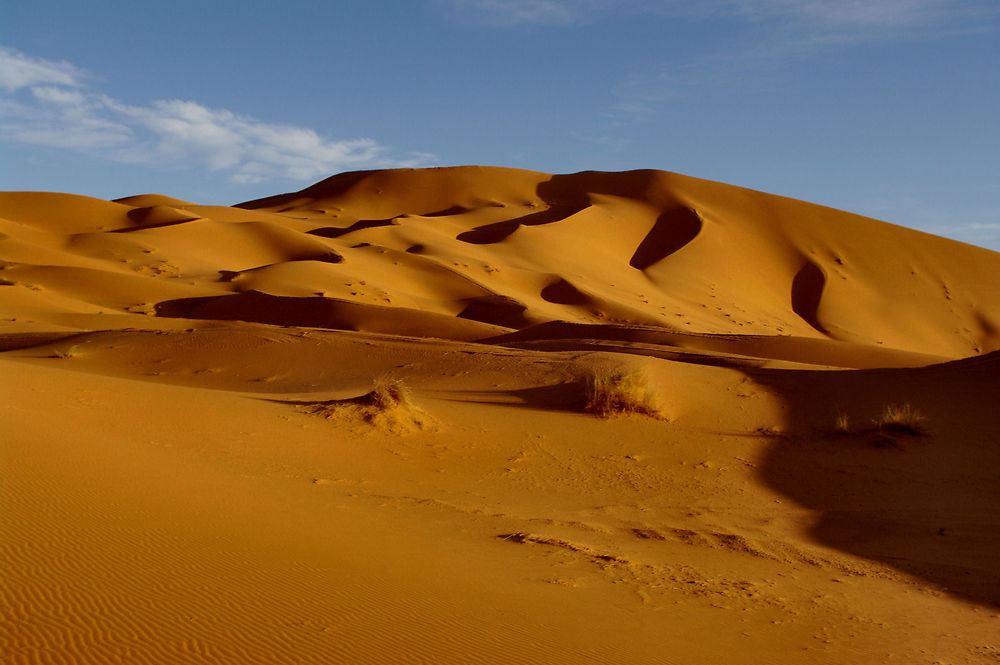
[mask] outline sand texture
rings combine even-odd
[[[300,191],[226,208],[148,194],[110,201],[58,193],[0,192],[0,652],[5,663],[295,663],[922,664],[1000,663],[1000,254],[813,204],[665,172],[548,174],[499,168],[460,167],[343,173]]]

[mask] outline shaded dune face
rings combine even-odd
[[[523,226],[534,226],[564,221],[573,215],[583,210],[588,206],[564,206],[554,205],[543,211],[532,213],[513,219],[485,225],[462,233],[457,236],[458,240],[474,244],[491,244],[500,242],[507,238],[519,228]]]
[[[793,279],[791,291],[791,306],[793,311],[818,332],[824,335],[829,335],[828,331],[821,325],[817,317],[823,290],[826,283],[826,278],[822,270],[815,263],[807,262],[805,266],[798,271]]]
[[[695,211],[685,207],[662,214],[658,218],[653,227],[639,245],[629,261],[629,265],[639,270],[643,270],[656,263],[660,262],[681,249],[696,238],[702,229],[702,222]]]

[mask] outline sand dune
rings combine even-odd
[[[0,193],[0,365],[3,373],[2,606],[0,645],[9,662],[593,663],[990,663],[1000,657],[1000,434],[994,412],[1000,390],[1000,254],[801,201],[664,172],[550,174],[488,167],[346,172],[299,191],[226,208],[146,193],[109,202],[61,193]],[[650,399],[662,417],[598,417],[586,411],[596,385],[614,386],[614,375],[628,378],[612,405]],[[373,386],[402,381],[408,396],[398,402],[372,396]]]

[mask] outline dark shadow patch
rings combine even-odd
[[[141,208],[135,208],[127,212],[126,216],[135,226],[113,229],[109,232],[116,233],[127,233],[137,231],[178,225],[197,220],[201,218],[186,211],[167,206],[149,206]]]
[[[456,239],[472,244],[491,244],[499,242],[507,238],[522,225],[527,226],[543,225],[561,221],[587,208],[589,204],[585,203],[577,205],[556,205],[542,211],[533,213],[512,219],[481,226],[458,235]]]
[[[236,204],[232,207],[247,209],[276,208],[293,209],[310,197],[318,197],[334,199],[338,196],[345,193],[375,173],[375,170],[365,170],[340,173],[323,180],[300,191],[276,195]]]
[[[275,296],[252,290],[231,295],[185,298],[161,302],[155,305],[155,314],[161,317],[255,322],[276,325],[314,327],[351,330],[355,329],[350,317],[343,316],[339,302],[322,297],[310,297],[298,298]]]
[[[445,209],[422,214],[423,217],[440,217],[458,215],[468,212],[470,209],[459,205],[455,205]]]
[[[457,395],[449,391],[448,399],[464,402],[547,412],[563,412],[582,413],[587,400],[587,386],[585,381],[578,380],[559,384],[511,390],[481,391],[463,391]],[[511,398],[518,400],[513,402]]]
[[[594,300],[582,292],[565,279],[559,279],[543,288],[540,294],[543,300],[556,304],[575,306],[584,306],[592,303]]]
[[[675,253],[695,239],[701,231],[704,223],[695,211],[687,207],[682,207],[661,214],[648,233],[635,251],[629,262],[630,266],[639,270],[643,270]]]
[[[796,274],[793,280],[791,290],[791,307],[794,312],[816,330],[825,335],[829,334],[827,330],[818,320],[818,309],[826,282],[825,274],[818,266],[811,262],[807,262],[805,266]]]
[[[1000,486],[996,482],[1000,469],[1000,445],[981,406],[1000,403],[1000,386],[995,377],[1000,365],[1000,354],[922,368],[889,370],[785,372],[774,370],[756,370],[749,375],[784,401],[786,414],[785,429],[801,435],[771,439],[758,467],[763,483],[818,514],[810,535],[819,544],[917,576],[949,594],[987,606],[1000,607]],[[882,405],[895,400],[912,403],[927,415],[933,430],[928,436],[898,433],[888,436],[872,426]],[[835,431],[834,415],[838,411],[854,414],[861,428],[843,434]],[[817,406],[834,400],[827,423],[816,423]],[[949,391],[940,387],[960,383],[963,391]],[[972,392],[980,395],[972,401],[965,396]]]
[[[308,234],[326,238],[339,238],[350,233],[361,230],[366,229],[397,225],[395,218],[390,219],[370,220],[359,220],[347,227],[342,228],[338,227],[322,227],[306,232]]]
[[[511,298],[500,295],[489,295],[467,299],[465,308],[458,314],[459,318],[467,319],[504,327],[520,329],[526,327],[529,323],[524,314],[526,309],[525,305]]]

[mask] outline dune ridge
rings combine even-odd
[[[106,201],[59,193],[0,192],[0,409],[3,425],[0,527],[0,646],[9,662],[594,663],[993,663],[1000,654],[1000,485],[1000,436],[994,411],[1000,398],[1000,254],[814,204],[663,171],[545,173],[492,166],[345,172],[294,192],[229,206],[204,205],[152,193]],[[886,428],[880,419],[890,406],[922,418],[920,429]],[[597,385],[618,391],[594,408]]]

